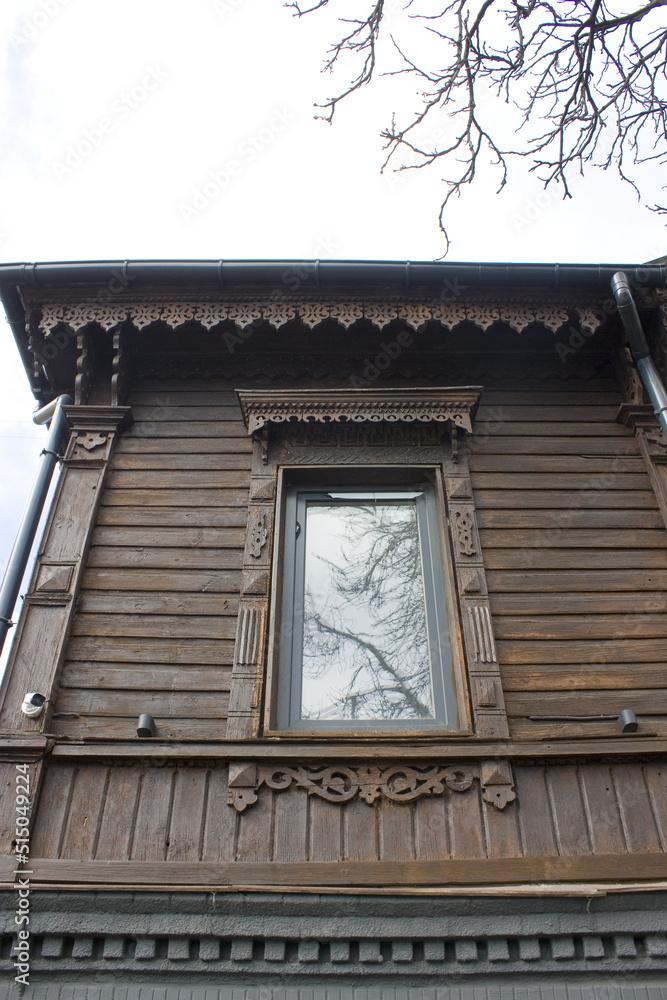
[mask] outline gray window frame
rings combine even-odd
[[[453,646],[456,640],[447,589],[448,575],[441,537],[442,517],[435,488],[422,482],[409,486],[403,481],[394,485],[369,486],[368,491],[379,495],[420,491],[416,501],[425,592],[432,686],[435,715],[432,719],[367,720],[301,719],[301,702],[304,568],[305,560],[305,531],[299,531],[296,524],[305,524],[305,511],[308,500],[329,498],[332,493],[343,494],[364,491],[364,487],[344,483],[317,488],[311,485],[287,485],[284,495],[284,516],[282,536],[282,571],[280,583],[280,638],[278,646],[278,681],[275,726],[280,731],[326,733],[378,732],[388,735],[401,732],[421,731],[427,733],[457,731],[461,724],[456,688]]]

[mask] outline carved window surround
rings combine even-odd
[[[267,667],[267,638],[270,605],[269,598],[280,468],[309,467],[390,467],[430,466],[440,471],[450,537],[452,590],[457,597],[458,643],[465,660],[473,736],[482,739],[506,739],[509,735],[465,444],[480,397],[476,387],[426,389],[355,390],[239,391],[241,407],[254,444],[248,525],[242,577],[242,588],[226,736],[230,740],[254,739],[260,733],[260,706]],[[462,718],[468,713],[467,706],[460,704]]]
[[[403,765],[362,766],[342,764],[314,767],[295,765],[261,765],[250,762],[229,763],[228,802],[238,813],[255,804],[262,785],[279,793],[291,788],[304,789],[310,794],[336,804],[343,804],[357,798],[371,805],[379,798],[400,803],[408,803],[426,796],[437,796],[446,793],[462,793],[470,789],[475,780],[479,781],[484,801],[500,810],[516,799],[511,764],[507,761],[490,761],[474,764],[441,766],[435,765],[425,768]]]

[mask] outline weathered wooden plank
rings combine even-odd
[[[377,825],[378,821],[376,808],[370,809],[367,804],[358,800],[354,800],[347,804],[343,814],[344,830],[344,855],[346,860],[377,860],[379,856],[378,832]]]
[[[380,860],[388,860],[411,859],[415,857],[412,815],[412,808],[408,807],[402,803],[396,803],[383,798],[380,802],[379,809],[379,832]]]
[[[179,569],[172,571],[149,571],[134,568],[114,569],[93,569],[86,570],[83,579],[83,588],[88,598],[93,599],[89,591],[168,592],[181,592],[186,591],[202,596],[207,593],[211,595],[224,595],[239,593],[241,575],[240,571],[228,570],[188,571]]]
[[[149,437],[155,439],[187,437],[246,438],[248,433],[242,421],[226,421],[222,420],[210,421],[175,421],[161,420],[158,413],[158,419],[136,423],[125,432],[128,438],[134,438]]]
[[[223,454],[252,454],[252,440],[248,435],[244,437],[224,438],[172,438],[168,439],[160,438],[122,438],[118,448],[118,453],[125,455],[142,455],[161,454],[166,451],[170,454],[197,453],[222,455]]]
[[[632,472],[605,472],[600,469],[600,473],[541,473],[483,472],[471,473],[471,481],[474,490],[543,490],[548,489],[574,491],[582,490],[604,492],[616,490],[647,490],[650,486],[647,473],[643,471]],[[142,485],[146,485],[145,480],[149,473],[142,475]],[[192,473],[203,477],[205,473]],[[203,482],[191,485],[208,485]]]
[[[535,857],[553,856],[558,854],[555,830],[552,818],[549,794],[546,782],[545,768],[538,766],[519,766],[513,765],[514,779],[519,806],[517,810],[521,832],[522,850],[525,855]]]
[[[66,691],[70,694],[77,689],[96,691],[175,691],[185,692],[194,691],[201,693],[228,692],[231,684],[231,669],[187,667],[159,667],[155,666],[139,667],[135,665],[119,668],[112,664],[84,663],[66,663],[61,688],[61,697]]]
[[[94,529],[92,543],[96,547],[108,546],[127,547],[168,547],[217,548],[221,549],[242,548],[245,543],[245,528],[235,527],[172,527],[151,528],[136,526],[104,526]]]
[[[590,763],[580,768],[581,783],[584,803],[586,809],[593,852],[597,854],[608,854],[621,853],[627,849],[623,833],[613,780],[609,766],[602,764],[598,765]]]
[[[494,808],[485,808],[482,812],[482,819],[485,825],[485,837],[488,857],[504,857],[519,856],[523,853],[518,823],[518,810],[507,808],[501,811]],[[533,808],[531,803],[529,809]]]
[[[591,852],[579,782],[578,768],[572,764],[558,767],[548,767],[546,773],[554,825],[559,854],[569,856],[578,856],[590,854]]]
[[[219,508],[205,507],[201,509],[126,506],[101,506],[97,521],[98,525],[134,526],[192,528],[200,527],[209,528],[245,527],[247,520],[247,510],[243,508]],[[653,527],[652,523],[638,526]]]
[[[84,764],[77,768],[67,816],[64,827],[60,853],[61,858],[88,859],[93,858],[104,801],[109,768],[93,764]]]
[[[667,600],[664,605],[662,614],[618,614],[614,615],[572,614],[500,616],[494,626],[496,639],[555,640],[568,639],[589,639],[636,636],[641,638],[662,637],[667,636]]]
[[[539,437],[559,437],[566,436],[587,438],[595,436],[625,440],[631,439],[632,433],[626,428],[613,422],[613,418],[600,422],[595,422],[582,416],[580,420],[567,422],[563,420],[556,421],[544,420],[520,420],[520,408],[516,409],[514,421],[507,420],[501,424],[488,412],[483,421],[478,414],[475,423],[475,428],[478,435],[486,422],[502,436]]]
[[[183,666],[135,665],[119,667],[112,663],[89,662],[85,663],[74,661],[65,664],[61,682],[61,690],[74,688],[99,690],[170,691],[218,692],[229,692],[231,683],[231,668]]]
[[[329,861],[334,862],[342,860],[343,855],[342,816],[342,811],[339,805],[335,803],[330,803],[313,795],[310,803],[309,818],[309,860],[317,862]]]
[[[109,568],[141,566],[150,569],[239,569],[242,561],[242,549],[166,548],[152,548],[121,546],[92,546],[87,566],[94,568]]]
[[[227,454],[192,452],[169,454],[163,452],[138,455],[118,453],[113,459],[112,468],[118,471],[134,471],[139,478],[145,470],[173,470],[177,471],[192,470],[199,471],[214,470],[227,472],[249,470],[251,453],[231,453]]]
[[[647,762],[643,767],[644,776],[651,801],[652,810],[658,829],[662,850],[667,852],[667,769],[664,761]]]
[[[173,796],[167,853],[167,861],[198,861],[201,857],[201,843],[208,788],[208,771],[203,768],[193,768],[183,767],[177,769],[174,777]]]
[[[74,689],[62,689],[57,697],[54,721],[58,721],[60,713],[85,716],[100,716],[123,717],[136,720],[142,711],[154,716],[158,729],[162,719],[180,718],[203,719],[222,719],[226,716],[228,697],[225,692],[203,692],[194,694],[190,691],[155,691],[147,690],[138,695],[135,691]]]
[[[236,861],[272,861],[272,828],[274,795],[262,794],[252,808],[239,815],[236,851]]]
[[[453,858],[482,858],[486,856],[486,846],[484,840],[484,825],[481,814],[483,808],[477,783],[472,788],[464,794],[454,794],[447,796],[446,807],[449,821],[448,826],[450,849]]]
[[[191,615],[236,615],[238,611],[239,597],[231,594],[170,592],[166,593],[147,593],[127,591],[123,593],[96,590],[83,592],[78,600],[77,610],[81,616],[85,613],[116,614]]]
[[[667,656],[667,639],[612,639],[589,641],[564,640],[544,642],[498,640],[497,645],[500,663],[535,665],[539,664],[589,662],[603,664],[607,662],[612,663],[657,662]]]
[[[638,879],[654,881],[667,877],[667,857],[653,854],[621,854],[540,858],[479,858],[430,861],[292,862],[238,862],[230,864],[206,862],[117,862],[34,859],[31,885],[138,885],[175,886],[207,890],[245,885],[334,886],[357,886],[502,885],[515,883],[600,881],[628,883]],[[247,815],[252,816],[259,806],[255,806]]]
[[[163,861],[166,856],[175,769],[171,767],[143,767],[142,772],[142,779],[131,847],[131,857],[134,862]]]
[[[660,549],[653,550],[617,549],[570,549],[526,548],[524,549],[489,549],[484,554],[485,566],[489,569],[533,569],[537,567],[545,569],[557,569],[564,568],[572,570],[609,569],[662,569],[665,564],[665,553]]]
[[[274,810],[273,852],[272,857],[277,861],[303,861],[307,859],[309,812],[309,806],[308,793],[302,789],[295,789],[288,794],[276,796]]]
[[[210,769],[210,774],[202,843],[202,861],[233,861],[235,856],[236,827],[238,822],[238,813],[227,804],[227,769],[224,765]]]
[[[141,640],[121,637],[108,638],[73,637],[68,644],[67,655],[70,660],[136,663],[183,664],[228,666],[232,663],[233,642],[222,640],[218,641],[190,639],[177,641],[154,638]]]
[[[598,436],[585,437],[569,435],[565,436],[551,435],[540,436],[532,435],[521,436],[515,435],[505,436],[500,428],[497,433],[489,433],[485,436],[478,428],[474,437],[469,440],[469,449],[473,462],[477,461],[477,457],[489,454],[518,455],[601,455],[612,459],[640,453],[634,438],[625,436],[620,437]]]
[[[616,716],[623,707],[633,708],[640,715],[667,715],[667,689],[660,694],[653,690],[643,690],[629,689],[620,696],[617,691],[531,692],[507,692],[506,702],[509,715],[540,716],[588,716],[605,715]]]
[[[129,860],[142,767],[110,767],[98,838],[94,858],[104,860]]]
[[[541,529],[549,531],[560,529],[610,529],[623,528],[665,530],[664,520],[658,510],[587,509],[582,507],[573,507],[564,511],[555,511],[547,509],[530,509],[510,510],[484,509],[478,512],[477,521],[480,529]]]
[[[80,613],[75,616],[71,635],[80,636],[123,636],[171,638],[192,638],[233,639],[236,631],[236,616],[190,615],[182,615],[110,614],[86,614]]]
[[[107,482],[110,489],[167,489],[172,490],[177,488],[190,489],[230,489],[244,487],[248,482],[248,475],[246,471],[216,469],[200,471],[192,470],[181,471],[173,470],[127,470],[109,471]],[[628,489],[636,484],[628,480]],[[631,474],[622,474],[627,476],[631,478]]]
[[[100,716],[96,715],[55,719],[53,725],[53,732],[59,736],[71,739],[99,739],[128,741],[136,738],[137,718]],[[189,715],[187,718],[169,718],[156,720],[156,738],[164,741],[177,740],[192,742],[217,741],[225,738],[225,719],[194,719]]]
[[[656,852],[662,851],[648,793],[641,768],[635,764],[614,763],[611,768],[628,851],[634,854]]]
[[[432,860],[448,857],[450,852],[448,844],[446,810],[444,797],[436,796],[417,800],[414,804],[414,828],[415,856],[417,860]]]
[[[60,841],[63,835],[76,774],[76,765],[61,765],[47,767],[42,780],[42,785],[37,805],[37,809],[33,809],[33,825],[30,848],[34,856],[55,858],[59,856]]]
[[[485,529],[480,531],[480,540],[484,551],[495,548],[507,548],[514,545],[518,548],[590,548],[663,549],[667,547],[667,531],[643,529],[639,530],[623,529],[608,530],[576,528],[565,526],[553,526],[545,529]]]
[[[662,745],[661,741],[667,737],[667,718],[658,716],[640,717],[638,733],[634,736],[626,735],[620,736],[616,721],[594,723],[538,722],[518,716],[509,719],[512,740],[532,745],[535,753],[552,755],[560,750],[559,755],[577,753],[579,747],[583,753],[590,753],[597,749],[597,754],[626,752],[631,753],[640,740],[646,745]],[[619,708],[628,706],[625,699],[618,696]],[[583,714],[581,707],[576,714]],[[547,714],[546,709],[539,714]]]
[[[187,383],[177,380],[143,380],[133,388],[129,395],[129,405],[152,407],[166,405],[211,405],[238,406],[238,398],[235,391],[231,389],[229,383],[218,380],[206,380],[206,382]],[[599,391],[610,390],[608,384],[599,382]]]
[[[635,455],[620,457],[612,457],[605,455],[587,457],[577,454],[569,454],[564,456],[533,454],[524,455],[484,454],[472,452],[470,460],[470,469],[474,476],[486,473],[554,473],[558,472],[573,473],[584,473],[595,476],[645,472],[644,462],[640,455]]]
[[[476,424],[488,421],[503,424],[511,422],[520,422],[567,423],[592,422],[613,423],[618,409],[618,403],[611,405],[582,405],[583,400],[576,405],[539,405],[519,404],[503,402],[500,415],[487,402],[483,396],[482,401],[477,413]]]
[[[497,594],[559,593],[613,592],[628,595],[629,601],[634,591],[651,593],[667,589],[667,570],[626,570],[615,567],[611,569],[595,571],[580,568],[576,574],[566,571],[543,571],[539,570],[528,572],[522,570],[492,571],[487,570],[487,583],[493,600],[498,599]]]
[[[141,402],[133,404],[133,413],[135,424],[145,422],[155,423],[189,421],[231,421],[244,426],[238,400],[224,404],[218,401],[211,403],[201,400],[197,402],[191,401],[186,405],[180,399],[170,402],[162,401],[158,404]]]
[[[569,408],[575,406],[607,406],[618,407],[621,401],[619,387],[607,383],[606,387],[590,386],[585,383],[566,383],[562,387],[552,381],[547,389],[540,390],[538,386],[534,389],[523,387],[528,384],[516,380],[510,397],[506,389],[494,388],[484,388],[482,395],[483,406],[502,406],[503,413],[510,398],[512,406],[528,406],[540,408],[544,405],[555,405]]]
[[[163,489],[159,490],[142,488],[112,489],[105,489],[103,497],[106,506],[178,507],[205,507],[220,508],[237,507],[247,509],[248,497],[248,490],[243,490],[219,487],[208,489]]]
[[[665,668],[663,663],[647,664],[601,664],[588,662],[579,664],[533,667],[522,665],[505,665],[502,670],[503,691],[532,691],[617,690],[658,688],[665,688]]]
[[[599,592],[585,593],[559,593],[557,600],[549,593],[495,593],[490,595],[491,610],[494,615],[567,615],[575,613],[600,615],[604,614],[639,615],[654,612],[664,612],[667,608],[667,591],[653,591],[641,593],[619,591],[610,593]]]

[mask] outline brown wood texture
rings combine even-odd
[[[225,765],[167,765],[53,764],[47,769],[33,835],[33,857],[87,861],[102,857],[106,860],[301,862],[452,860],[573,857],[659,855],[664,852],[667,833],[667,796],[664,763],[592,763],[538,765],[514,764],[517,799],[500,811],[484,801],[477,781],[464,793],[451,792],[400,804],[381,797],[370,805],[358,799],[346,804],[331,803],[295,787],[286,792],[260,788],[257,802],[240,814],[228,805]]]
[[[220,739],[224,737],[246,524],[251,447],[233,391],[205,392],[203,397],[186,382],[167,391],[141,389],[127,401],[133,406],[135,424],[118,443],[110,467],[74,619],[53,720],[54,731],[66,737],[135,739],[138,713],[149,712],[156,720],[157,733],[166,739]],[[174,794],[180,795],[181,784],[176,784]]]
[[[471,440],[470,461],[498,652],[512,734],[517,740],[613,736],[614,723],[582,723],[528,718],[552,715],[615,715],[624,707],[634,707],[644,731],[663,732],[667,703],[663,667],[667,650],[667,533],[634,433],[616,423],[612,388],[588,380],[561,384],[549,383],[541,395],[517,385],[511,394],[490,386],[478,414],[476,427],[490,429]],[[556,828],[565,830],[568,822],[560,820]]]

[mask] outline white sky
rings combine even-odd
[[[441,257],[445,247],[435,219],[444,188],[437,171],[380,176],[382,131],[393,112],[418,106],[407,78],[391,77],[340,106],[333,127],[314,119],[312,105],[335,92],[335,80],[320,73],[327,44],[334,36],[337,14],[367,9],[365,0],[333,0],[324,11],[297,21],[279,0],[115,0],[113,4],[79,0],[3,0],[0,9],[0,192],[0,259],[5,262],[143,258],[316,258],[426,260]],[[563,203],[556,193],[544,196],[539,181],[520,170],[500,196],[494,194],[498,175],[482,171],[481,180],[449,212],[450,260],[482,260],[640,263],[667,252],[664,223],[638,204],[634,193],[613,176],[598,171],[574,184],[575,200]],[[8,327],[0,321],[0,564],[6,565],[45,432],[30,423],[33,402]],[[661,197],[657,171],[644,175],[649,204]],[[393,31],[407,24],[399,0],[389,0]],[[67,148],[93,140],[91,151],[75,162]],[[226,188],[215,191],[210,174],[218,174]]]

